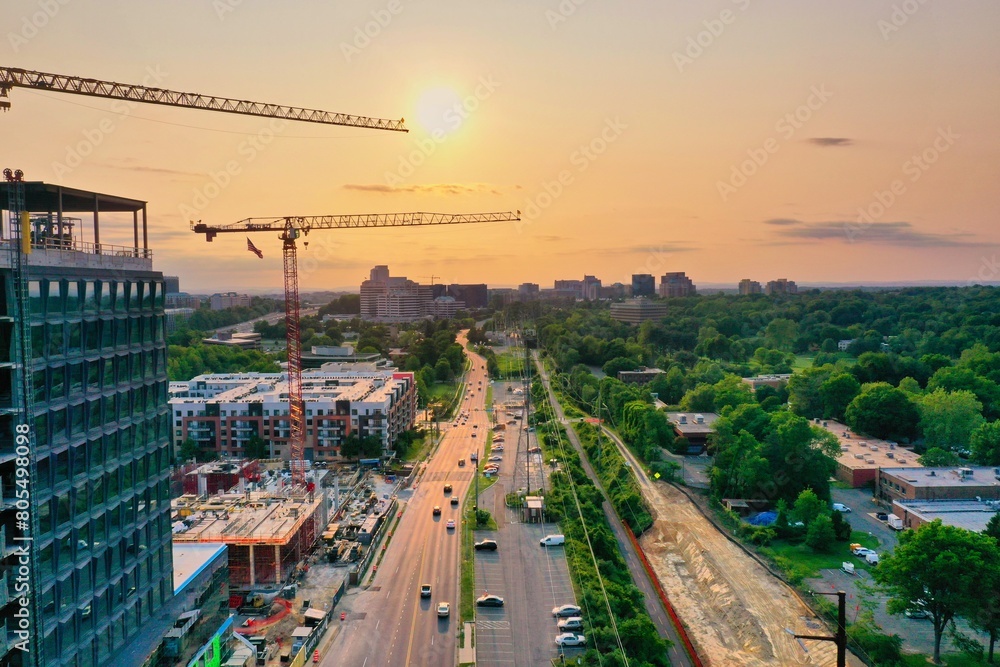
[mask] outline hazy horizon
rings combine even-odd
[[[23,169],[27,178],[148,201],[154,268],[191,284],[226,283],[227,289],[266,290],[281,284],[280,243],[269,235],[253,236],[265,259],[248,254],[243,234],[223,235],[209,245],[188,230],[189,219],[221,224],[256,216],[415,211],[465,212],[522,210],[522,222],[423,229],[316,232],[301,255],[303,291],[360,283],[376,263],[421,282],[516,284],[597,275],[606,283],[623,282],[632,274],[684,271],[699,285],[785,277],[799,283],[982,282],[997,279],[1000,74],[1000,5],[979,2],[913,3],[852,1],[825,5],[737,0],[695,5],[512,2],[494,6],[389,1],[319,6],[297,1],[259,7],[233,0],[142,5],[125,12],[75,3],[62,4],[39,26],[36,0],[14,0],[4,4],[7,66],[387,118],[405,118],[410,134],[305,124],[120,102],[15,88],[0,123],[6,131],[6,166]],[[104,242],[130,239],[130,223],[114,232],[109,215],[102,226]]]

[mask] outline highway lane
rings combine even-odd
[[[449,518],[461,523],[460,506],[452,506],[449,501],[452,494],[464,498],[473,480],[474,468],[468,458],[473,449],[481,454],[489,426],[485,409],[486,377],[485,360],[471,352],[466,353],[473,365],[466,378],[466,388],[459,411],[469,416],[445,427],[442,440],[422,471],[372,583],[367,590],[345,597],[343,607],[349,613],[343,631],[337,636],[322,663],[328,667],[342,664],[368,666],[450,665],[455,663],[460,626],[458,603],[459,589],[460,529],[448,530],[445,526]],[[439,601],[451,604],[451,617],[439,620],[435,611]],[[430,600],[419,598],[419,586],[424,583],[433,586]],[[442,508],[441,516],[432,516],[435,504]],[[444,492],[444,484],[452,484],[452,493]],[[460,458],[467,459],[464,467],[457,466]],[[464,347],[464,337],[458,340]]]

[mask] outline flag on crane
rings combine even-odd
[[[263,255],[262,251],[257,248],[248,237],[247,239],[247,247],[248,251],[252,252],[258,256],[258,258],[263,259]]]

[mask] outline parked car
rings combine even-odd
[[[552,615],[555,617],[570,617],[579,616],[581,613],[581,609],[579,606],[572,604],[565,604],[552,608]]]
[[[450,604],[446,602],[439,602],[437,608],[437,613],[438,617],[448,617],[450,614]]]
[[[575,630],[579,630],[583,628],[583,618],[578,616],[574,616],[558,621],[557,628],[562,632],[566,632]]]
[[[474,544],[474,549],[478,551],[496,551],[498,548],[498,544],[496,541],[489,539],[485,539],[481,541]]]
[[[833,510],[837,512],[848,513],[852,512],[852,509],[848,506],[842,503],[833,503]]]
[[[423,584],[420,588],[420,598],[427,598],[431,597],[431,584]]]
[[[542,451],[540,447],[536,446],[535,446],[528,449],[528,453],[539,453]]]
[[[866,562],[870,565],[877,565],[879,562],[879,558],[878,554],[873,551],[864,555],[864,557]]]
[[[559,646],[580,646],[585,645],[586,641],[585,636],[581,634],[569,633],[565,633],[558,635],[555,639],[555,643]]]
[[[904,611],[904,615],[908,618],[915,619],[926,619],[930,617],[930,615],[927,610],[922,607],[917,606]]]
[[[864,547],[860,545],[852,549],[852,553],[857,556],[863,557],[869,553],[876,553],[872,550]]]
[[[553,546],[557,546],[565,544],[565,539],[564,535],[560,534],[550,534],[540,539],[540,545],[544,547]]]
[[[876,514],[876,518],[881,521],[886,521],[888,518],[888,513],[884,512],[877,512]]]
[[[504,601],[502,597],[495,595],[485,594],[476,599],[476,605],[482,607],[501,607],[504,605]]]
[[[499,455],[491,455],[488,459],[488,461],[495,462],[501,462],[503,459],[503,457]]]

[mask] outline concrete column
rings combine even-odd
[[[275,574],[275,584],[280,583],[283,579],[282,565],[280,557],[280,548],[279,544],[274,546],[275,552],[276,571]]]
[[[250,544],[249,549],[250,577],[250,585],[251,587],[255,586],[256,581],[255,574],[254,551],[254,546]]]

